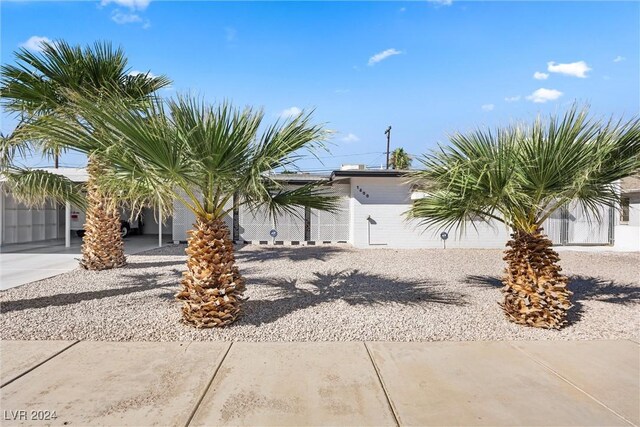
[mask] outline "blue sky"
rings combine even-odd
[[[508,123],[517,119],[531,120],[536,114],[563,111],[574,100],[589,102],[595,115],[631,116],[640,113],[640,2],[473,2],[469,1],[373,2],[179,2],[138,0],[114,0],[101,2],[3,1],[1,5],[1,63],[12,62],[12,52],[20,46],[37,47],[34,36],[80,44],[106,39],[125,48],[133,70],[169,75],[175,83],[162,93],[167,96],[190,91],[212,102],[227,99],[238,105],[263,106],[268,121],[298,109],[315,108],[315,119],[337,132],[330,148],[332,157],[302,162],[304,169],[333,169],[346,162],[381,166],[384,160],[386,126],[392,125],[392,148],[400,146],[417,155],[446,142],[448,133]],[[81,155],[65,154],[62,165],[79,166],[85,162]],[[1,130],[8,133],[16,123],[4,115]],[[29,159],[30,165],[46,165],[47,160]]]

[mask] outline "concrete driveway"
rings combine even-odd
[[[4,290],[57,275],[72,270],[78,266],[78,261],[80,257],[82,240],[74,237],[69,248],[64,247],[64,240],[57,240],[46,242],[11,245],[0,248],[0,290]],[[133,254],[158,247],[158,235],[140,236],[133,235],[125,238],[125,254]],[[169,243],[169,235],[163,241]]]
[[[309,425],[408,426],[508,426],[519,425],[552,426],[631,426],[640,424],[640,381],[638,361],[639,347],[634,341],[456,342],[281,342],[259,343],[237,342],[126,342],[66,341],[0,341],[2,425],[200,426],[217,425],[305,426]]]

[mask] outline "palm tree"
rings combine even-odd
[[[1,66],[1,84],[2,104],[7,111],[15,113],[20,119],[20,132],[15,133],[25,144],[29,141],[24,139],[33,121],[49,116],[73,120],[78,118],[78,112],[74,111],[69,100],[69,93],[81,92],[98,103],[107,98],[114,97],[127,101],[130,108],[171,82],[165,77],[154,77],[149,74],[131,75],[123,49],[115,49],[108,43],[96,43],[85,48],[59,41],[54,43],[42,43],[40,54],[23,49],[15,52],[15,64]],[[80,146],[72,141],[66,143],[53,139],[39,140],[38,149],[56,158],[65,149],[76,149],[89,155],[88,168],[86,224],[83,240],[81,265],[87,269],[100,270],[121,266],[126,262],[120,228],[120,217],[116,201],[101,191],[97,184],[97,177],[107,172],[110,165],[101,158],[97,150],[90,146]],[[27,203],[40,191],[40,198],[45,197],[47,188],[28,177],[40,172],[22,170],[21,174],[14,170],[11,183],[14,194]]]
[[[409,213],[409,217],[418,218],[424,226],[464,227],[465,223],[478,220],[503,222],[512,232],[504,258],[508,265],[503,280],[504,301],[501,305],[508,318],[516,323],[543,328],[559,328],[566,324],[566,316],[571,304],[567,277],[560,273],[559,256],[551,247],[552,243],[543,233],[543,223],[556,211],[575,203],[589,214],[597,216],[601,205],[616,206],[619,201],[615,182],[640,169],[640,119],[605,123],[589,118],[587,108],[579,109],[574,106],[560,118],[538,119],[530,126],[518,125],[494,131],[478,130],[467,135],[456,134],[451,139],[450,144],[428,154],[421,161],[425,168],[413,175],[427,196],[415,202]]]
[[[391,153],[390,164],[392,169],[397,170],[405,170],[410,168],[412,160],[410,155],[402,148],[397,148]]]
[[[89,100],[78,98],[78,109],[83,112],[84,122],[77,121],[75,127],[58,120],[44,120],[38,125],[41,132],[59,140],[80,140],[107,148],[117,141],[119,150],[105,150],[104,156],[114,165],[114,176],[142,183],[167,201],[161,205],[170,211],[174,199],[186,206],[196,217],[194,228],[188,232],[187,269],[183,276],[177,298],[183,302],[182,314],[185,321],[197,327],[227,326],[238,317],[245,283],[235,264],[234,247],[223,217],[242,205],[252,210],[265,209],[273,218],[282,213],[294,214],[299,206],[327,210],[335,209],[336,198],[325,194],[320,182],[289,188],[273,177],[272,170],[293,166],[302,149],[314,149],[322,146],[326,133],[320,126],[311,125],[309,114],[267,126],[258,136],[264,113],[250,109],[239,110],[226,103],[213,107],[192,98],[182,97],[165,104],[159,100],[150,101],[147,107],[139,111],[128,109],[124,104],[115,102],[98,107]],[[109,176],[102,176],[100,186],[116,190],[119,184]],[[135,200],[138,194],[133,193],[122,196],[128,200]]]

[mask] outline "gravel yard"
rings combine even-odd
[[[287,341],[344,341],[351,340],[396,341],[567,339],[640,339],[640,255],[619,253],[561,252],[563,271],[572,277],[571,289],[575,292],[570,326],[560,331],[541,330],[514,325],[506,320],[497,303],[501,298],[498,279],[504,266],[499,250],[358,250],[348,246],[270,247],[246,246],[239,249],[237,255],[239,267],[247,282],[245,313],[233,326],[223,329],[198,330],[180,323],[180,304],[172,298],[185,265],[184,246],[174,245],[128,257],[129,265],[124,268],[102,272],[91,272],[79,269],[48,279],[0,292],[0,339],[150,340],[155,341],[200,340]]]

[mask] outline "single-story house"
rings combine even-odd
[[[340,197],[339,210],[332,213],[300,208],[297,216],[284,215],[272,220],[263,212],[253,212],[242,207],[225,218],[235,242],[257,244],[305,244],[344,243],[363,248],[503,248],[509,237],[509,232],[502,223],[489,224],[482,222],[469,224],[464,232],[438,228],[424,229],[415,221],[408,221],[404,214],[411,206],[412,196],[416,197],[404,171],[365,169],[361,167],[347,167],[327,175],[301,173],[276,175],[276,179],[284,181],[287,186],[301,185],[311,181],[325,181],[327,191]],[[620,212],[604,207],[599,219],[587,218],[579,209],[571,208],[559,212],[545,223],[545,231],[556,245],[600,245],[628,251],[640,251],[640,178],[631,178],[620,183],[623,205]],[[64,229],[73,208],[52,205],[42,209],[30,210],[19,204],[8,193],[0,196],[0,228],[2,245],[32,241],[62,238],[69,235]],[[160,229],[152,209],[145,211],[144,234],[169,233],[173,242],[184,242],[194,221],[193,214],[176,201],[171,218],[165,218]],[[86,180],[86,173],[81,169],[56,170],[78,181]]]

